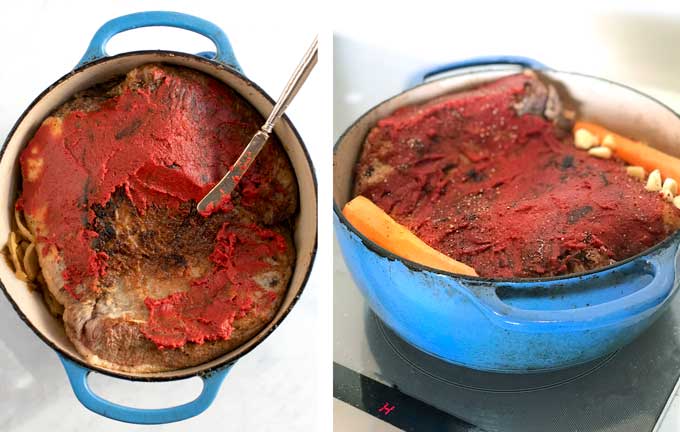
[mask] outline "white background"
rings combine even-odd
[[[40,1],[3,3],[0,19],[0,140],[4,140],[15,121],[32,100],[49,85],[73,68],[83,54],[92,35],[107,20],[128,13],[146,10],[171,10],[189,13],[212,21],[225,31],[247,76],[276,98],[320,26],[318,20],[308,19],[283,2],[272,2],[266,9],[261,2],[208,2],[192,0],[180,2],[164,1],[70,2]],[[228,376],[212,407],[198,417],[181,423],[157,427],[153,430],[306,431],[327,429],[330,424],[331,389],[330,382],[330,247],[329,215],[321,210],[319,253],[312,276],[298,304],[271,337],[237,363]],[[77,402],[55,353],[37,338],[17,316],[4,296],[0,295],[0,431],[121,431],[149,429],[116,422],[89,412]],[[321,37],[320,63],[287,111],[306,144],[317,167],[322,210],[329,195],[329,168],[331,140],[331,109],[330,56],[323,51],[331,42],[327,34]],[[89,380],[95,391],[114,401],[140,407],[161,407],[190,401],[201,390],[198,378],[182,382],[160,383],[134,383],[93,374]],[[182,29],[148,28],[128,32],[112,39],[108,50],[110,54],[141,49],[166,49],[190,52],[212,50],[212,42]],[[307,5],[305,11],[318,16],[318,11]]]
[[[351,94],[351,103],[360,103],[370,107],[390,95],[403,89],[405,76],[427,66],[483,55],[519,55],[531,57],[555,69],[578,72],[600,76],[648,90],[666,102],[665,96],[676,100],[680,84],[680,1],[522,1],[429,1],[384,3],[347,0],[333,12],[335,35],[382,50],[383,55],[370,58],[357,58],[343,68],[351,68],[352,74],[372,78],[372,85],[380,89],[391,89],[392,93],[384,95],[370,88],[355,89],[361,93]]]

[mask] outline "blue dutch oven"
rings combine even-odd
[[[139,374],[126,373],[88,365],[66,337],[62,323],[51,316],[38,293],[31,293],[24,282],[19,281],[5,261],[0,262],[0,277],[4,292],[23,321],[46,343],[57,351],[78,400],[87,408],[106,417],[130,423],[153,424],[174,422],[198,415],[210,406],[227,374],[236,361],[264,340],[285,318],[300,296],[308,278],[316,252],[317,226],[317,192],[315,175],[311,161],[303,142],[288,118],[284,116],[274,129],[291,162],[298,182],[300,207],[295,224],[294,239],[297,251],[296,263],[286,296],[279,311],[267,326],[253,338],[234,350],[207,363],[190,368],[160,373]],[[107,22],[95,34],[85,54],[73,71],[58,80],[33,101],[14,126],[3,146],[0,161],[0,190],[6,211],[0,213],[0,238],[7,238],[12,228],[12,209],[20,175],[18,156],[37,128],[48,115],[77,92],[125,73],[137,66],[152,62],[164,62],[196,70],[211,75],[236,91],[265,117],[271,111],[274,101],[254,83],[244,76],[225,33],[215,25],[200,18],[173,12],[143,12],[120,17]],[[88,385],[87,377],[93,371],[129,380],[150,381],[169,381],[199,376],[203,381],[203,389],[196,399],[184,405],[161,409],[137,409],[112,403],[95,394]],[[105,47],[110,38],[121,32],[147,26],[176,27],[192,31],[211,39],[216,47],[216,52],[205,52],[196,55],[171,51],[136,51],[108,57]]]
[[[672,110],[648,96],[626,86],[592,76],[554,70],[534,60],[521,57],[482,57],[432,68],[418,74],[411,80],[409,89],[373,107],[345,131],[336,144],[334,151],[334,224],[337,239],[350,273],[373,311],[393,330],[412,345],[429,354],[451,363],[479,370],[508,373],[529,373],[563,368],[587,362],[617,350],[633,340],[654,322],[667,307],[678,289],[680,260],[680,231],[639,255],[595,271],[543,279],[490,279],[457,275],[418,264],[390,253],[363,236],[341,213],[341,209],[352,197],[353,169],[367,133],[376,122],[401,107],[422,102],[530,68],[555,85],[565,99],[578,110],[579,116],[648,143],[670,154],[680,157],[680,119]]]

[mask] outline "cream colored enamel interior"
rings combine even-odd
[[[73,76],[60,84],[35,105],[17,128],[0,162],[0,184],[7,211],[0,213],[0,239],[7,239],[10,233],[13,202],[19,175],[18,155],[44,118],[76,92],[126,72],[135,67],[147,63],[160,61],[193,68],[211,75],[224,82],[237,91],[246,99],[266,118],[273,105],[266,98],[236,75],[193,59],[162,54],[138,54],[123,57],[94,66]],[[122,374],[131,376],[156,377],[170,377],[199,372],[234,358],[251,347],[268,334],[272,326],[278,323],[301,289],[311,263],[316,240],[317,224],[317,201],[312,172],[302,147],[288,122],[280,121],[274,129],[288,154],[296,174],[299,187],[300,201],[300,210],[296,221],[294,239],[297,250],[297,259],[287,294],[279,311],[271,323],[252,339],[233,351],[208,363],[191,368],[169,372],[150,374]],[[0,277],[9,294],[21,311],[40,333],[61,349],[75,357],[81,358],[65,334],[62,324],[49,314],[40,294],[29,292],[25,283],[17,279],[5,260],[0,260]]]
[[[680,119],[671,111],[648,97],[616,84],[593,78],[562,72],[549,72],[541,75],[556,84],[559,94],[577,109],[579,118],[595,122],[621,134],[641,141],[675,156],[680,156]],[[403,106],[420,103],[442,95],[472,87],[520,71],[517,67],[504,67],[491,70],[457,75],[434,81],[404,93],[377,106],[349,129],[338,144],[334,157],[334,201],[341,208],[350,199],[353,179],[353,168],[359,154],[364,139],[369,130],[377,121]]]

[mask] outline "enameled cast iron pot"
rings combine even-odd
[[[281,307],[271,322],[253,338],[231,352],[199,366],[169,372],[146,374],[125,373],[89,366],[78,353],[65,335],[63,324],[50,315],[39,293],[30,293],[25,283],[17,279],[5,260],[0,260],[0,278],[6,295],[21,318],[43,341],[56,350],[65,368],[74,391],[80,402],[90,410],[113,419],[134,423],[152,424],[173,422],[194,416],[204,411],[214,399],[223,380],[235,362],[265,339],[287,315],[298,299],[308,278],[316,252],[317,226],[317,194],[315,174],[309,155],[301,139],[289,119],[285,115],[274,129],[290,159],[298,182],[300,207],[295,224],[294,239],[297,251],[296,263],[289,286]],[[170,12],[145,12],[124,16],[108,22],[98,30],[83,57],[74,70],[57,81],[34,100],[15,125],[4,144],[0,161],[0,196],[6,211],[0,213],[0,239],[7,239],[11,230],[13,202],[20,177],[18,156],[44,119],[56,108],[77,92],[126,72],[137,66],[152,62],[163,62],[190,68],[203,72],[223,82],[237,92],[266,118],[273,106],[273,100],[261,89],[244,75],[235,57],[228,39],[222,30],[210,22],[192,16]],[[195,376],[201,377],[204,384],[201,394],[193,401],[183,405],[164,409],[136,409],[111,403],[94,394],[87,384],[87,375],[93,371],[130,380],[157,381],[177,380]],[[190,30],[209,38],[216,44],[216,53],[202,53],[198,55],[167,51],[136,51],[108,57],[104,47],[109,39],[117,33],[145,26],[167,26]]]
[[[626,136],[642,140],[670,154],[680,157],[680,119],[672,110],[648,96],[628,87],[599,78],[551,69],[533,60],[521,57],[482,57],[438,67],[418,75],[407,90],[373,107],[344,132],[336,144],[334,152],[334,222],[337,239],[349,270],[372,310],[401,337],[421,350],[448,362],[480,370],[509,373],[524,373],[563,368],[592,360],[625,346],[653,323],[666,308],[678,289],[680,260],[680,231],[641,254],[596,271],[546,279],[490,279],[462,276],[426,267],[394,255],[369,240],[356,230],[340,212],[351,196],[354,166],[367,133],[377,120],[406,105],[421,103],[441,95],[464,89],[520,71],[522,67],[534,69],[544,78],[553,82],[564,98],[577,108],[580,117],[599,123]],[[424,82],[428,77],[456,70],[455,75]]]

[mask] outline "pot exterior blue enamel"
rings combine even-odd
[[[427,353],[449,362],[476,369],[497,372],[520,373],[562,368],[593,360],[620,348],[633,340],[661,314],[677,290],[680,279],[680,239],[676,238],[655,252],[614,268],[581,276],[551,281],[497,282],[452,276],[409,267],[403,261],[380,254],[370,248],[336,216],[334,221],[336,236],[346,263],[354,280],[371,307],[380,319],[407,341]]]
[[[383,102],[370,110],[345,132],[335,146],[335,171],[334,224],[336,237],[350,273],[371,308],[382,321],[408,342],[423,351],[448,362],[479,370],[508,373],[525,373],[559,369],[594,360],[625,346],[652,324],[667,307],[677,291],[680,280],[680,232],[675,233],[663,242],[640,255],[597,271],[565,277],[525,280],[498,280],[468,277],[434,270],[397,257],[364,237],[350,225],[339,209],[351,198],[351,179],[353,167],[366,133],[377,119],[407,104],[415,103],[483,81],[469,70],[448,82],[421,83],[430,76],[461,68],[513,64],[566,78],[570,74],[552,70],[537,61],[521,57],[502,56],[477,58],[437,67],[415,74],[408,87],[418,86]],[[678,127],[678,117],[661,104],[636,91],[605,80],[579,75],[574,86],[592,82],[608,90],[634,94],[672,117],[673,127]]]
[[[130,14],[113,19],[105,23],[94,35],[85,53],[76,67],[107,57],[106,46],[110,39],[117,34],[137,28],[163,26],[184,29],[197,33],[210,39],[216,45],[216,52],[204,52],[196,54],[229,66],[241,72],[241,68],[235,56],[230,42],[226,34],[216,25],[206,20],[193,16],[181,13],[166,11],[150,11]]]
[[[178,406],[156,409],[144,409],[129,407],[110,402],[93,392],[88,383],[88,376],[92,371],[60,355],[60,359],[64,367],[73,390],[78,400],[88,409],[103,416],[120,421],[135,424],[164,424],[184,420],[199,415],[209,407],[216,397],[223,381],[230,370],[231,366],[225,367],[207,376],[201,376],[203,387],[200,394],[192,401]]]

